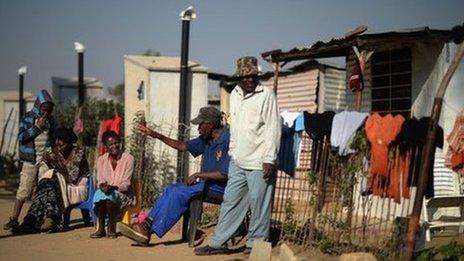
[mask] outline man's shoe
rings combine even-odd
[[[10,217],[8,223],[6,223],[3,227],[4,230],[9,230],[19,226],[19,223],[17,219]]]
[[[146,222],[142,223],[136,223],[132,225],[128,225],[124,223],[120,222],[118,222],[118,227],[122,235],[142,245],[148,245],[150,241],[151,235],[150,227],[149,226]]]
[[[96,239],[105,237],[106,235],[106,233],[104,229],[103,230],[99,229],[96,230],[98,231],[96,231],[90,235],[90,238]]]
[[[194,254],[200,256],[209,255],[228,254],[231,252],[228,248],[215,248],[211,247],[208,245],[201,247],[194,248]]]
[[[23,223],[20,225],[16,226],[11,229],[11,232],[16,235],[20,235],[29,234],[39,233],[40,231],[40,229],[33,227],[24,223]]]

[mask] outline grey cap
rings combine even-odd
[[[210,106],[206,107],[201,107],[197,117],[191,120],[191,124],[198,125],[204,122],[214,123],[215,122],[221,122],[222,115],[220,111],[214,107]]]

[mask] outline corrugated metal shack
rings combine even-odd
[[[452,42],[457,33],[452,30],[435,30],[425,27],[398,31],[369,34],[356,32],[325,42],[319,41],[312,45],[287,51],[273,50],[262,54],[263,58],[274,65],[275,70],[274,74],[279,76],[273,85],[280,99],[279,88],[287,88],[281,78],[280,69],[290,62],[323,58],[345,57],[345,85],[346,87],[357,57],[353,47],[364,53],[373,52],[372,57],[366,62],[363,76],[365,89],[359,97],[363,106],[356,108],[357,94],[344,87],[346,99],[346,109],[351,110],[357,109],[367,112],[372,112],[402,114],[407,117],[417,117],[430,116],[435,93],[449,63],[452,50]],[[291,217],[297,227],[310,227],[313,231],[318,231],[336,241],[366,246],[379,244],[390,235],[393,220],[399,216],[407,216],[410,212],[415,190],[411,191],[412,196],[398,204],[389,199],[383,199],[371,196],[362,197],[360,187],[362,180],[358,179],[353,189],[352,207],[332,203],[343,200],[339,193],[332,193],[340,189],[342,184],[333,184],[330,179],[318,187],[325,192],[311,193],[311,186],[306,179],[299,182],[287,182],[282,190],[285,198],[294,198],[294,194],[300,195],[303,191],[310,191],[293,203],[296,210]],[[461,87],[464,79],[459,79],[447,92],[452,94],[445,97],[445,107],[440,118],[440,124],[443,128],[445,135],[451,130],[457,112],[464,108],[462,101],[464,94]],[[435,180],[437,191],[450,190],[444,186],[457,188],[460,182],[458,176],[443,170],[443,151],[436,151]],[[274,210],[274,218],[284,226],[290,217],[281,214],[289,206],[283,201],[277,201]],[[307,244],[314,239],[314,234],[308,237],[305,231],[303,235],[299,232],[293,232],[293,239]],[[322,209],[315,209],[312,203],[322,196],[324,204]],[[324,157],[300,158],[301,162],[324,160]],[[316,102],[318,112],[332,110]],[[308,150],[307,155],[318,154]],[[312,100],[312,96],[307,96],[307,100]],[[314,162],[308,164],[313,167]]]

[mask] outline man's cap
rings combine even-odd
[[[198,125],[204,122],[214,123],[215,122],[221,122],[222,114],[217,108],[210,106],[206,107],[204,107],[200,108],[199,112],[197,117],[191,120],[191,124]]]
[[[249,76],[257,76],[259,75],[259,71],[257,58],[251,56],[247,56],[241,58],[237,60],[237,69],[234,75],[232,76],[235,78],[239,78]]]

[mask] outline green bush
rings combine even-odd
[[[81,118],[83,119],[85,131],[81,137],[80,137],[83,144],[87,146],[96,146],[97,144],[98,131],[101,121],[112,118],[116,111],[123,119],[123,123],[120,130],[124,130],[124,105],[110,100],[89,99],[83,104]],[[72,105],[67,107],[57,106],[55,110],[55,115],[60,126],[69,128],[73,128],[74,123],[77,110],[77,105]]]

